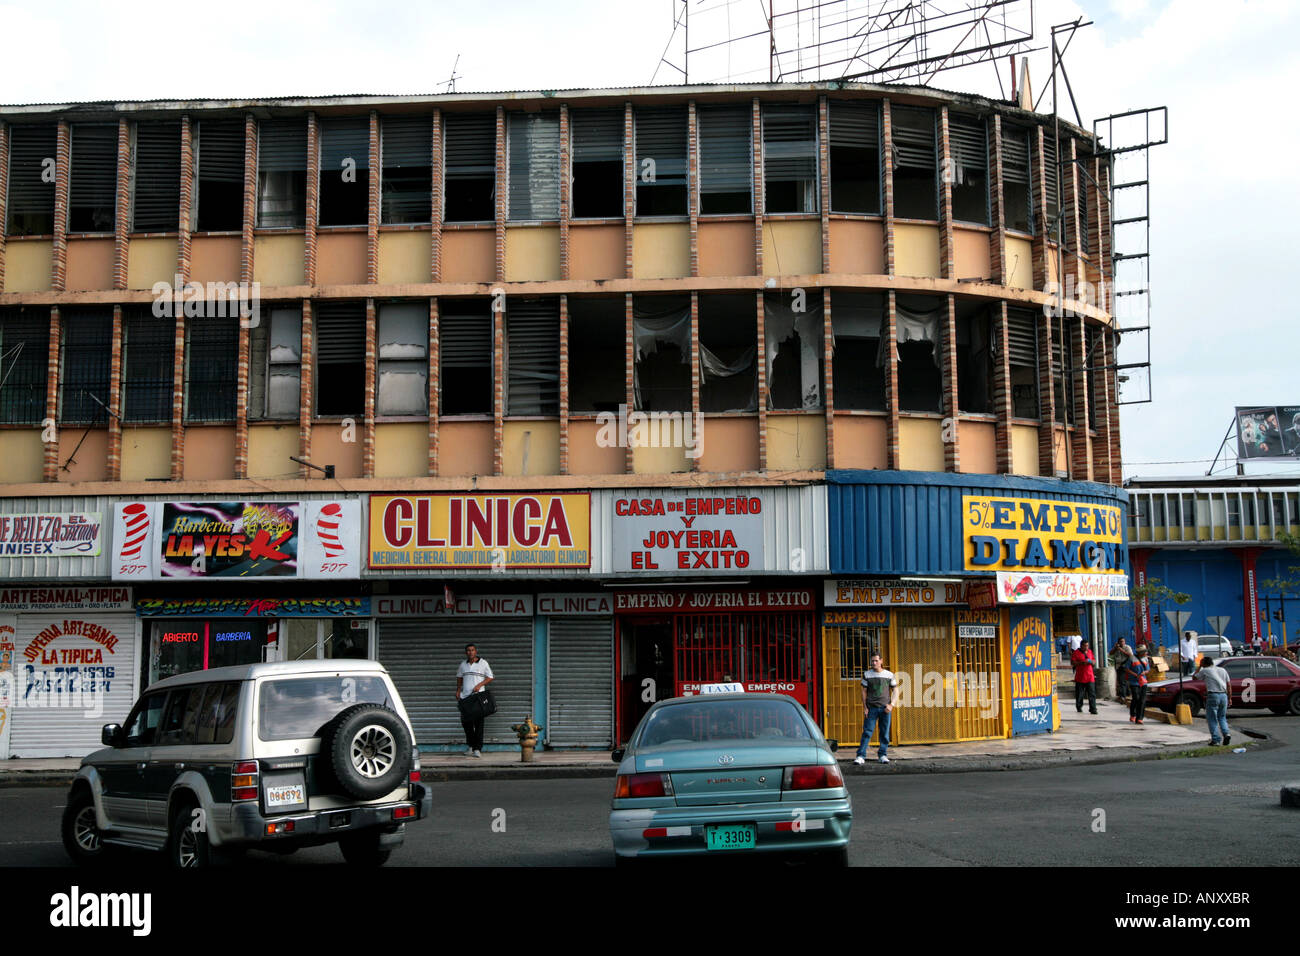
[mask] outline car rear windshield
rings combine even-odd
[[[263,742],[315,737],[338,712],[359,703],[372,703],[392,707],[392,701],[384,680],[377,676],[351,675],[268,680],[260,688],[258,736]]]
[[[786,701],[770,699],[702,701],[662,707],[648,717],[639,742],[640,747],[652,747],[676,742],[687,743],[745,739],[788,739],[811,740],[811,735],[803,718],[795,706]]]

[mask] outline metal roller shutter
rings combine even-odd
[[[612,618],[606,617],[551,617],[549,623],[548,683],[548,710],[545,733],[547,742],[557,746],[612,746],[614,709],[613,696]]]
[[[464,735],[452,687],[457,666],[464,658],[465,644],[477,643],[481,657],[491,665],[495,679],[491,686],[499,710],[485,722],[484,743],[517,743],[510,725],[533,715],[533,657],[532,618],[522,617],[464,621],[446,618],[379,621],[377,658],[391,674],[413,726],[419,746],[464,744]]]
[[[101,747],[101,727],[107,723],[123,723],[135,701],[134,676],[137,670],[136,619],[133,613],[99,615],[69,612],[54,614],[25,614],[18,617],[16,647],[22,649],[49,628],[57,628],[62,633],[44,647],[46,656],[58,656],[60,663],[28,662],[20,650],[14,664],[14,705],[9,712],[12,722],[10,752],[13,757],[43,758],[87,755]],[[89,692],[89,685],[69,685],[69,680],[86,680],[86,668],[113,668],[103,697]],[[80,621],[106,630],[118,639],[111,649],[83,634],[65,633],[71,628],[80,628]],[[63,650],[100,650],[102,663],[64,663]]]

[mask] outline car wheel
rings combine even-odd
[[[103,842],[102,831],[98,828],[92,794],[82,785],[69,798],[64,810],[61,826],[62,841],[66,851],[75,862],[82,865],[98,865],[104,861],[109,852],[109,847]]]
[[[346,862],[351,866],[364,867],[378,867],[387,862],[392,852],[391,848],[381,848],[379,842],[379,833],[374,831],[353,834],[340,838],[339,847]]]
[[[1183,692],[1176,697],[1174,710],[1176,710],[1178,704],[1188,704],[1192,718],[1196,718],[1199,714],[1201,709],[1201,702],[1199,696],[1193,693],[1187,692]]]
[[[1287,708],[1289,714],[1293,715],[1300,716],[1300,690],[1293,692],[1288,699]]]
[[[211,862],[211,852],[206,831],[200,826],[196,827],[192,812],[194,808],[193,804],[181,804],[173,811],[169,833],[167,848],[168,859],[172,866],[178,868],[207,868]]]
[[[322,734],[322,753],[329,754],[329,764],[339,787],[349,795],[359,799],[373,799],[389,793],[401,785],[406,779],[412,765],[412,745],[409,732],[400,716],[389,708],[371,704],[359,704],[341,711]]]

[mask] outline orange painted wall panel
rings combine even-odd
[[[441,280],[445,282],[492,282],[495,276],[495,239],[493,229],[445,231],[442,236],[441,264],[442,268]]]
[[[705,418],[701,436],[699,465],[702,472],[734,472],[757,471],[759,467],[759,443],[758,420],[756,416],[741,418]]]
[[[334,464],[336,476],[341,478],[362,476],[363,466],[362,425],[359,415],[354,428],[349,430],[347,437],[352,437],[354,441],[343,441],[345,435],[342,422],[322,422],[313,424],[311,435],[311,462],[320,466]],[[286,462],[289,469],[296,467],[293,462]],[[311,476],[318,476],[318,472],[311,472]]]
[[[990,242],[990,233],[954,227],[954,259],[955,279],[969,278],[991,279]]]
[[[834,464],[837,469],[887,469],[888,465],[887,423],[883,417],[836,415],[834,419]]]
[[[58,455],[58,480],[62,482],[69,481],[94,481],[107,479],[107,464],[108,434],[106,429],[96,429],[87,433],[84,427],[60,424],[58,431],[59,444]],[[71,458],[76,448],[75,459]]]
[[[238,282],[240,278],[241,239],[237,237],[223,237],[196,237],[192,239],[191,252],[191,280],[197,282]]]
[[[363,233],[325,233],[317,236],[317,285],[330,285],[364,284],[366,280],[367,254],[367,236]]]
[[[885,273],[883,227],[880,222],[855,220],[830,220],[829,264],[828,273],[881,275]]]
[[[960,454],[960,472],[992,474],[997,473],[996,430],[994,423],[979,421],[959,421]]]
[[[700,221],[698,230],[699,273],[703,276],[753,276],[756,271],[754,239],[755,228],[752,220],[736,222],[716,222]]]
[[[580,223],[571,223],[569,235],[569,253],[570,277],[576,279],[605,279],[626,278],[624,234],[624,225],[584,225]]]
[[[439,425],[439,476],[454,476],[491,475],[493,470],[493,423],[489,421],[442,421]]]
[[[616,445],[601,447],[596,444],[596,437],[601,428],[595,420],[569,420],[569,473],[576,475],[621,474],[625,473],[625,449]]]
[[[184,479],[191,480],[230,479],[234,476],[235,430],[233,426],[187,426],[184,435]]]
[[[68,242],[66,284],[67,291],[108,290],[113,289],[114,243],[113,239],[70,239]]]

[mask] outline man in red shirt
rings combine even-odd
[[[1083,708],[1083,700],[1086,693],[1091,714],[1095,715],[1098,713],[1096,705],[1094,659],[1089,640],[1084,639],[1077,650],[1072,652],[1071,661],[1074,670],[1076,711],[1081,713]]]

